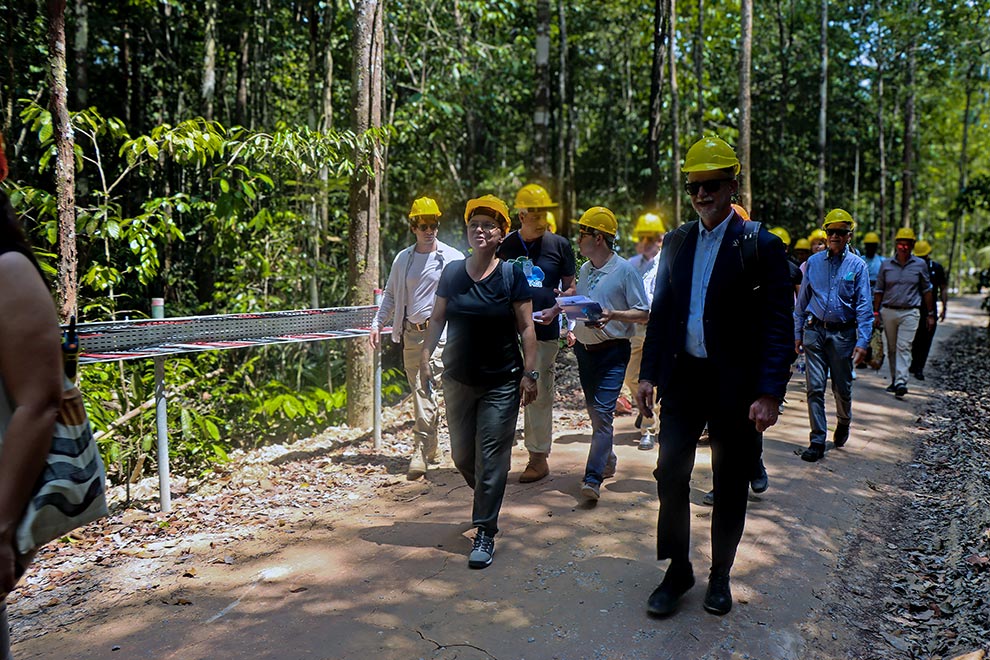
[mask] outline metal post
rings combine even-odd
[[[164,378],[164,358],[160,357],[154,359],[155,367],[155,392],[157,436],[158,466],[160,490],[160,508],[162,513],[167,514],[171,511],[170,480],[167,423],[166,396]],[[152,318],[164,318],[164,298],[153,298],[151,307],[152,311]]]
[[[161,512],[167,514],[171,511],[170,479],[166,403],[164,376],[164,358],[154,358],[155,366],[155,389],[157,436],[158,466],[160,489],[160,504]]]
[[[374,372],[373,403],[374,427],[373,434],[375,451],[382,449],[382,430],[381,426],[382,406],[381,396],[382,392],[381,344],[381,337],[379,337],[379,347],[373,351],[373,366]],[[374,294],[375,304],[380,307],[382,296],[382,289],[375,289]]]

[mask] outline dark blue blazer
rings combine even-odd
[[[794,350],[793,323],[793,291],[784,247],[780,239],[761,226],[757,244],[758,260],[745,272],[741,246],[746,223],[733,212],[713,266],[703,316],[706,351],[720,375],[717,383],[712,383],[712,393],[725,402],[750,403],[761,395],[770,395],[780,399],[784,397]],[[671,378],[676,356],[684,350],[695,253],[700,223],[696,220],[681,229],[687,232],[676,254],[666,248],[661,252],[654,297],[647,329],[639,378],[656,384],[658,401],[668,387],[676,387]]]

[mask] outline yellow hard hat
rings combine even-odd
[[[578,224],[584,226],[604,232],[613,236],[617,233],[617,222],[614,213],[607,208],[600,206],[596,206],[587,210],[581,217]]]
[[[666,230],[665,224],[662,218],[657,213],[647,212],[638,217],[633,233],[634,237],[638,240],[644,235],[662,235]]]
[[[922,257],[926,256],[931,253],[932,249],[931,245],[928,241],[924,240],[920,240],[915,243],[914,249],[914,254],[917,256]]]
[[[433,216],[440,217],[441,213],[436,201],[429,197],[421,197],[414,200],[408,215],[410,219],[421,216]]]
[[[550,211],[547,211],[547,226],[548,230],[552,233],[556,233],[557,226],[554,214]]]
[[[870,231],[866,234],[863,239],[863,244],[880,244],[880,239],[879,235],[875,232]]]
[[[778,237],[785,244],[783,245],[789,246],[791,242],[790,236],[786,229],[782,227],[774,227],[769,230],[770,233]]]
[[[698,141],[688,150],[682,168],[682,172],[690,172],[709,171],[732,168],[734,174],[738,174],[740,170],[740,163],[733,149],[723,140],[714,136],[707,136]]]
[[[807,238],[801,238],[796,241],[794,248],[795,251],[799,250],[803,250],[810,251],[811,247],[810,242]]]
[[[732,203],[731,207],[743,220],[750,221],[750,214],[745,208],[738,204]]]
[[[850,224],[850,229],[855,228],[855,222],[852,216],[846,211],[840,208],[835,208],[826,215],[822,226],[826,228],[831,224],[842,223],[846,223]]]
[[[540,185],[531,183],[524,186],[520,189],[516,195],[514,203],[515,209],[544,209],[553,208],[557,206],[552,200],[546,189]]]
[[[504,201],[490,194],[487,194],[483,196],[469,200],[466,205],[464,217],[466,223],[468,222],[474,210],[480,208],[484,208],[492,210],[495,215],[495,220],[501,225],[503,233],[507,233],[508,228],[510,224],[508,208]]]
[[[809,242],[818,239],[827,240],[827,236],[826,232],[822,229],[816,229],[811,232],[812,233],[808,236]]]
[[[895,237],[895,240],[907,240],[916,241],[916,236],[913,230],[909,227],[903,227],[897,230]]]

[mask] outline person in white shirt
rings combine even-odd
[[[629,263],[642,277],[647,300],[652,305],[658,264],[665,231],[665,223],[657,213],[647,212],[638,217],[633,233],[637,241],[637,254],[629,259]],[[635,335],[631,339],[631,353],[624,380],[624,390],[630,401],[634,401],[638,386],[638,381],[645,335],[645,325],[637,323]],[[642,432],[638,446],[640,450],[648,451],[654,449],[659,431],[659,415],[646,420],[646,428],[641,428],[644,421],[642,415],[638,415],[636,425]]]
[[[436,201],[428,197],[421,197],[414,201],[409,214],[410,228],[416,238],[416,243],[399,252],[392,265],[379,309],[372,323],[369,341],[373,348],[379,348],[381,329],[391,321],[392,342],[403,344],[403,364],[413,396],[415,414],[414,447],[406,478],[416,479],[424,475],[428,465],[442,465],[443,455],[438,443],[438,422],[436,392],[432,387],[425,387],[420,376],[420,358],[434,304],[439,279],[445,265],[465,258],[463,253],[437,239],[441,213]],[[434,355],[433,373],[439,374],[443,367],[440,356],[444,345],[443,337]]]

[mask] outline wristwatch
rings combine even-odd
[[[538,381],[539,377],[539,371],[534,370],[532,371],[524,371],[524,376],[526,376],[530,378],[535,381]]]

